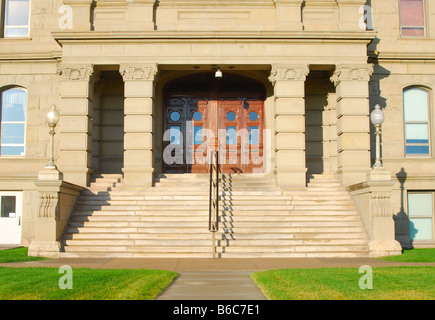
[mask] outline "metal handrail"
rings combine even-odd
[[[212,232],[212,242],[213,258],[217,257],[216,256],[216,242],[215,233],[219,231],[219,173],[220,169],[219,164],[219,152],[211,151],[210,156],[210,180],[209,203],[209,231]]]

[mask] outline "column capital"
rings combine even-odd
[[[94,74],[94,70],[93,65],[61,65],[57,67],[57,73],[60,77],[60,80],[73,81],[89,81],[93,75]]]
[[[158,73],[158,64],[147,64],[145,65],[120,65],[120,73],[125,81],[134,81],[132,80],[139,81],[137,80],[147,81],[145,80],[151,81],[155,80]]]
[[[374,71],[374,64],[367,64],[365,65],[337,65],[335,70],[333,74],[330,79],[336,87],[341,81],[369,81],[371,76]]]
[[[272,65],[271,73],[269,77],[269,81],[275,86],[276,81],[287,81],[291,80],[296,81],[304,81],[309,73],[309,65]]]

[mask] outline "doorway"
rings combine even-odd
[[[21,244],[22,222],[22,192],[0,192],[0,244]]]
[[[166,86],[164,94],[163,131],[163,170],[167,173],[205,173],[209,171],[210,157],[211,150],[219,150],[219,160],[222,173],[250,173],[263,166],[262,160],[264,147],[263,134],[265,127],[264,102],[265,98],[265,88],[260,82],[243,76],[226,73],[225,77],[221,79],[214,78],[214,74],[205,73],[175,80]]]

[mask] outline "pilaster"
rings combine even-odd
[[[284,188],[295,189],[302,189],[306,187],[306,174],[307,170],[306,166],[305,145],[305,81],[309,71],[308,65],[276,65],[272,67],[271,74],[269,79],[272,83],[274,87],[275,103],[275,134],[276,138],[275,147],[275,173],[277,177],[277,183]]]
[[[127,187],[137,187],[152,186],[154,170],[153,157],[153,113],[154,81],[158,72],[158,67],[155,63],[145,65],[120,65],[120,72],[123,77],[125,86],[124,116],[124,166],[123,170],[124,176],[124,182]]]

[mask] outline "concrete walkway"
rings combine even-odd
[[[53,267],[58,268],[63,265],[68,265],[74,268],[139,269],[160,269],[178,272],[180,276],[159,296],[157,300],[265,300],[264,296],[252,281],[250,276],[252,272],[272,269],[295,268],[333,268],[337,267],[358,268],[365,265],[373,267],[412,266],[435,266],[435,263],[399,263],[368,258],[300,258],[278,259],[199,259],[191,258],[187,259],[177,258],[168,259],[150,258],[134,258],[130,259],[122,258],[98,258],[90,259],[62,258],[28,262],[0,264],[0,267]]]

